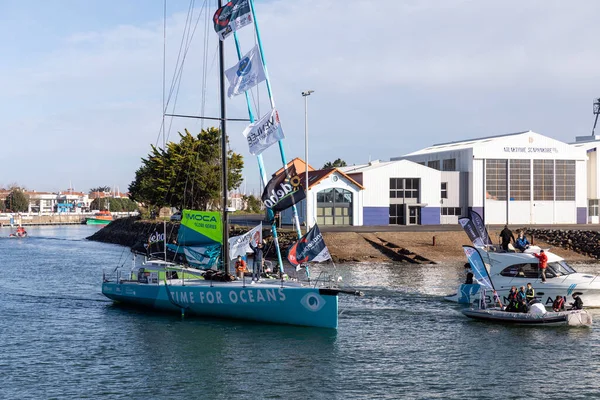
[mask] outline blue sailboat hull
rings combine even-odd
[[[104,282],[102,286],[102,293],[110,299],[127,304],[149,307],[157,310],[168,311],[192,315],[255,321],[278,324],[284,324],[337,329],[338,323],[338,296],[335,290],[296,286],[289,287],[271,284],[243,285],[237,282],[204,282],[198,284],[172,285],[158,284]]]

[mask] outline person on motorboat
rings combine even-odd
[[[518,237],[515,242],[515,248],[523,252],[530,246],[530,244],[525,236],[523,231],[520,231]]]
[[[507,225],[505,225],[503,230],[500,232],[499,236],[501,240],[503,250],[507,252],[509,251],[509,245],[511,241],[515,244],[515,239],[513,234],[511,230],[509,229]]]
[[[571,306],[571,310],[582,310],[583,308],[583,302],[580,297],[577,293],[574,293],[572,296],[574,300],[574,302],[570,303],[572,307]]]
[[[528,304],[532,304],[531,303],[535,298],[535,291],[532,286],[531,283],[527,283],[527,288],[525,292],[527,305]]]
[[[512,312],[516,312],[517,310],[517,290],[516,286],[512,286],[508,295],[508,299],[509,303],[505,310],[508,311]]]
[[[465,284],[473,284],[473,276],[474,276],[471,270],[470,263],[465,263],[464,265],[466,276]]]
[[[517,312],[521,312],[526,313],[528,309],[527,304],[526,295],[524,286],[521,286],[518,292],[517,293]]]
[[[542,282],[542,283],[546,283],[546,273],[547,263],[548,259],[546,254],[545,254],[543,249],[541,249],[539,254],[535,253],[533,254],[537,259],[538,257],[538,262],[541,274]]]
[[[556,298],[553,303],[553,311],[557,312],[565,310],[564,309],[564,297],[559,295],[557,295]]]

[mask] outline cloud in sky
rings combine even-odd
[[[309,98],[309,162],[316,167],[340,157],[350,164],[402,155],[436,143],[531,129],[565,142],[592,131],[591,103],[598,93],[599,59],[595,46],[600,28],[595,21],[600,9],[598,2],[499,1],[485,2],[464,0],[430,1],[372,1],[349,0],[344,3],[312,0],[278,1],[257,1],[256,8],[276,103],[287,139],[284,143],[287,159],[304,156],[304,89],[316,90]],[[0,47],[4,59],[0,66],[0,137],[2,142],[0,186],[15,182],[37,190],[65,190],[71,181],[76,190],[85,190],[98,185],[116,185],[124,192],[151,145],[157,142],[161,120],[163,44],[162,2],[148,3],[137,0],[123,0],[119,6],[101,1],[80,2],[67,0],[50,5],[45,2],[14,2],[0,6],[0,34],[8,38]],[[200,17],[186,60],[174,112],[197,115],[201,109],[202,92],[206,94],[205,115],[217,116],[216,36],[198,7],[193,18]],[[167,31],[167,86],[172,76],[187,13],[187,3],[168,2]],[[258,190],[258,169],[241,135],[244,123],[233,123],[228,127],[232,149],[245,155],[247,188]],[[203,127],[201,121],[173,119],[169,139],[187,127],[192,133]],[[242,95],[227,103],[229,117],[246,117],[246,105]],[[282,165],[276,145],[263,155],[270,173]],[[250,27],[239,31],[244,53],[255,43]],[[269,110],[265,88],[253,95],[262,115]],[[227,40],[227,66],[236,63],[232,39]],[[208,85],[201,85],[205,67]],[[216,7],[210,6],[209,18]]]

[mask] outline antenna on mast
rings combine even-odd
[[[595,115],[595,120],[592,131],[592,136],[595,136],[595,130],[598,119],[598,117],[600,113],[600,98],[598,98],[594,100],[593,108],[593,112]]]

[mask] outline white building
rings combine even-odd
[[[486,223],[495,224],[583,224],[587,222],[587,186],[586,149],[567,144],[531,131],[438,144],[391,160],[410,160],[440,171],[458,171],[460,176],[441,177],[440,186],[447,178],[447,189],[460,199],[459,206],[466,215],[466,207],[482,214]],[[438,181],[432,181],[430,185],[435,186]]]
[[[600,136],[594,135],[595,136],[588,135],[590,136],[584,136],[576,137],[576,142],[571,144],[573,147],[585,150],[588,158],[586,171],[587,173],[587,203],[588,209],[587,218],[587,222],[596,224],[600,223],[599,210],[600,188],[600,164],[598,156],[598,149],[600,146]]]
[[[341,168],[349,177],[363,186],[363,225],[435,225],[443,223],[457,223],[460,212],[459,172],[444,172],[406,160],[383,162],[376,160],[364,165],[345,167]]]

